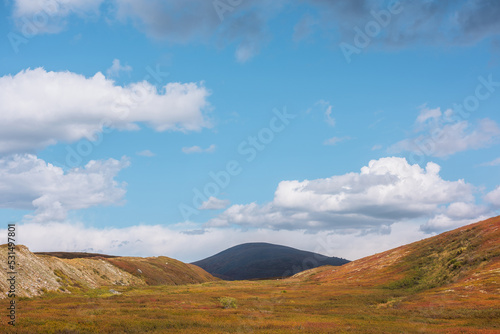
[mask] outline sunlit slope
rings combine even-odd
[[[480,300],[486,305],[499,300],[500,286],[500,216],[465,226],[433,237],[354,261],[340,267],[325,267],[317,268],[295,275],[293,279],[329,284],[337,284],[361,287],[378,287],[391,290],[402,290],[410,293],[419,294],[420,298],[433,295],[458,300],[462,304],[464,298]]]
[[[162,256],[158,257],[141,258],[133,257],[122,257],[105,259],[110,263],[119,268],[137,277],[142,279],[149,285],[162,285],[160,284],[175,285],[201,283],[216,280],[217,279],[201,268],[191,264],[187,264],[177,260]]]

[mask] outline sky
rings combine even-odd
[[[188,0],[4,0],[0,5],[0,207],[0,232],[7,236],[7,223],[16,223],[18,241],[34,251],[82,251],[131,256],[167,256],[188,262],[196,261],[243,242],[269,242],[353,260],[500,214],[500,2],[492,0],[451,1],[369,0],[336,1]]]

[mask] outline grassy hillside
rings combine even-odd
[[[259,279],[265,278],[288,277],[301,271],[325,265],[338,266],[350,262],[344,259],[333,257],[329,257],[319,254],[311,252],[299,250],[294,248],[266,243],[247,243],[232,247],[217,254],[202,260],[193,263],[215,276],[228,280]]]
[[[388,289],[405,289],[413,292],[417,292],[457,282],[466,277],[486,271],[491,271],[499,265],[500,257],[500,216],[473,224],[423,240],[355,261],[338,268],[318,268],[296,275],[301,278],[314,280],[324,283],[332,283],[346,280],[355,281],[360,285],[381,286]]]
[[[162,256],[158,257],[144,258],[125,257],[109,258],[107,261],[117,267],[137,277],[142,279],[149,285],[164,285],[162,284],[174,285],[200,283],[216,280],[215,278],[204,270],[192,264],[187,264],[177,260]]]

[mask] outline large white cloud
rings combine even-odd
[[[208,226],[228,226],[232,225],[261,227],[279,229],[306,229],[310,230],[349,229],[361,230],[386,227],[398,221],[430,217],[445,211],[447,206],[454,203],[463,203],[474,208],[474,187],[462,180],[452,181],[443,180],[439,175],[440,167],[434,163],[428,163],[425,169],[417,165],[411,165],[403,158],[389,157],[370,161],[368,165],[362,168],[360,173],[350,173],[325,179],[298,181],[283,181],[279,183],[272,202],[261,205],[254,203],[243,205],[233,205],[220,215],[208,222]]]
[[[99,73],[90,78],[70,72],[48,72],[41,68],[25,70],[14,76],[7,75],[0,78],[0,104],[2,108],[0,115],[0,154],[25,152],[43,148],[59,141],[72,142],[85,137],[91,139],[105,127],[128,129],[138,129],[137,123],[144,123],[158,131],[172,130],[183,131],[196,131],[211,125],[203,112],[208,106],[207,98],[210,92],[204,87],[195,83],[167,83],[161,91],[147,81],[134,83],[124,87],[119,86]]]
[[[35,210],[34,214],[24,218],[34,222],[41,223],[64,220],[69,210],[83,209],[99,205],[107,205],[120,204],[126,192],[124,183],[120,183],[114,179],[119,171],[128,166],[129,162],[125,157],[120,161],[113,159],[102,161],[90,161],[85,167],[72,169],[66,172],[62,169],[44,161],[33,155],[16,155],[0,159],[0,208],[5,208]]]

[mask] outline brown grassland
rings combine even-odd
[[[68,286],[72,294],[51,292],[39,297],[18,299],[17,322],[15,328],[7,326],[3,315],[2,332],[9,333],[274,333],[500,333],[500,217],[496,217],[405,246],[355,261],[341,267],[321,267],[300,273],[291,278],[280,280],[248,281],[216,281],[198,284],[171,285],[128,286],[90,289]],[[110,288],[122,292],[118,294],[109,293]]]

